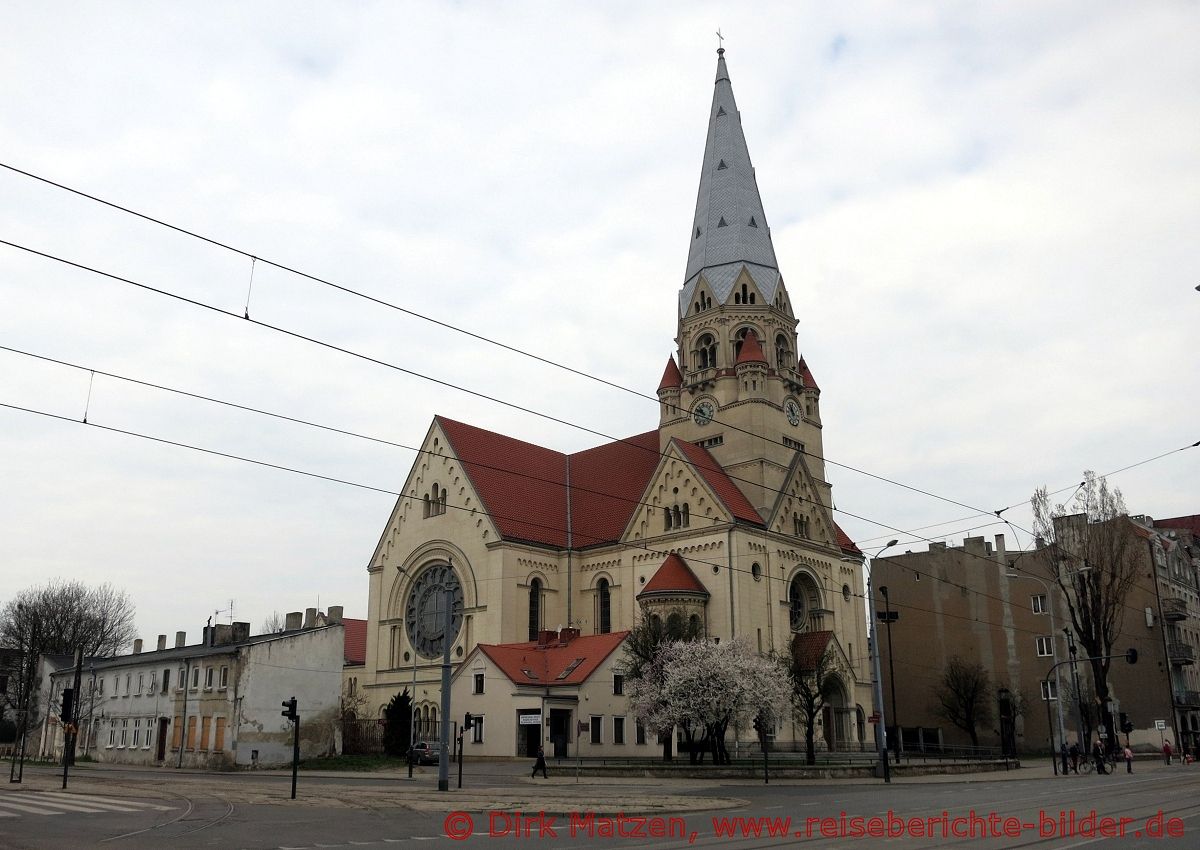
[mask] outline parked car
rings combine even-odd
[[[417,741],[410,749],[408,754],[411,761],[416,764],[426,765],[437,764],[440,762],[441,750],[441,742]]]

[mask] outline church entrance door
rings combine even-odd
[[[569,746],[571,735],[571,721],[572,711],[568,709],[550,709],[550,739],[552,743],[554,758],[561,759],[569,757]]]

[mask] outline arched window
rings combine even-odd
[[[777,368],[782,369],[788,368],[792,365],[790,348],[786,334],[778,334],[775,343]]]
[[[717,368],[717,344],[715,338],[710,334],[706,333],[700,337],[697,343],[697,349],[694,357],[697,369]]]
[[[683,619],[680,613],[676,612],[672,612],[667,619],[667,628],[668,634],[677,639],[683,633]]]
[[[598,615],[597,620],[599,633],[605,634],[611,632],[611,609],[610,586],[608,580],[601,578],[597,584],[597,595]]]
[[[541,602],[542,584],[539,578],[535,578],[530,582],[529,597],[528,637],[529,641],[537,641],[541,623]]]
[[[681,508],[677,505],[673,507],[673,521],[674,527],[683,527]]]
[[[426,519],[430,516],[431,504],[430,496],[427,492],[423,498],[423,515]]]
[[[692,614],[689,618],[689,630],[692,635],[699,635],[701,630],[700,625],[700,619],[698,614]]]
[[[733,348],[733,354],[735,363],[740,353],[742,345],[747,335],[753,329],[749,327],[744,327],[735,333]]]
[[[806,624],[808,612],[808,605],[809,587],[803,576],[799,574],[793,578],[789,588],[789,618],[792,631],[802,631]]]
[[[650,620],[652,629],[656,632],[662,632],[662,621],[660,616],[656,614],[652,614]]]
[[[664,530],[668,531],[672,529],[672,511],[670,507],[664,507]]]
[[[687,503],[683,503],[681,513],[682,521],[682,527],[689,527],[690,519],[689,507]]]

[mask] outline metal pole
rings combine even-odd
[[[291,792],[291,799],[296,799],[297,781],[299,754],[300,718],[298,707],[297,707],[294,722],[293,761]]]
[[[892,724],[896,726],[895,756],[897,765],[899,764],[902,745],[902,733],[898,721],[898,715],[896,707],[896,698],[894,664],[894,655],[891,631],[892,618],[890,608],[890,598],[886,586],[881,586],[880,590],[885,600],[885,624],[887,632],[889,651],[889,680],[891,695]]]
[[[449,791],[449,765],[450,725],[449,720],[451,705],[450,696],[452,627],[454,592],[451,587],[445,587],[444,592],[445,607],[446,606],[442,639],[443,645],[441,709],[441,724],[440,733],[441,749],[439,761],[438,791]]]
[[[873,662],[873,699],[878,720],[876,727],[876,744],[877,754],[885,783],[891,783],[890,762],[886,750],[886,723],[883,700],[877,629],[877,615],[873,592],[873,559],[868,560],[864,558],[867,574],[867,593],[871,625],[870,638],[870,645]],[[898,540],[893,540],[876,552],[874,558],[878,558],[883,551],[897,544]]]
[[[1051,716],[1049,700],[1045,699],[1046,707],[1048,728],[1050,736],[1050,747],[1052,763],[1054,775],[1058,776],[1058,766],[1060,753],[1054,748],[1054,734],[1051,720]],[[1049,680],[1048,678],[1042,682],[1044,688],[1048,695],[1049,687]],[[1061,742],[1065,745],[1065,737]]]

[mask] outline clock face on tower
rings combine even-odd
[[[414,581],[405,606],[406,631],[410,641],[417,653],[426,658],[434,658],[440,656],[443,650],[443,639],[454,640],[458,633],[462,622],[463,602],[462,588],[453,569],[447,564],[437,564],[427,568],[418,575]],[[450,633],[446,635],[446,589],[453,591],[452,599]]]
[[[796,426],[799,424],[801,417],[801,409],[796,400],[790,398],[785,402],[784,409],[785,415],[791,425]]]
[[[697,403],[693,409],[693,418],[697,425],[701,426],[705,426],[712,421],[716,411],[714,403],[706,399]]]

